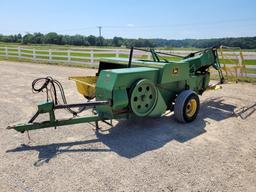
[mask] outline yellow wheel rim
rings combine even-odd
[[[186,106],[186,114],[188,117],[192,117],[195,113],[197,109],[197,103],[195,99],[190,99]]]

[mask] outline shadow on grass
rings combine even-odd
[[[37,167],[43,163],[48,163],[53,158],[59,154],[69,152],[67,153],[78,152],[114,152],[121,156],[128,158],[132,158],[146,152],[161,148],[163,146],[173,140],[177,141],[181,143],[188,141],[206,132],[205,128],[206,126],[205,119],[206,117],[217,121],[223,120],[233,116],[236,106],[227,104],[225,102],[221,97],[204,101],[201,105],[201,109],[198,118],[191,123],[183,124],[176,122],[173,115],[169,116],[164,116],[160,118],[148,118],[132,120],[120,121],[114,127],[110,128],[106,131],[95,131],[96,139],[82,141],[58,143],[34,146],[26,145],[22,145],[14,149],[8,150],[7,153],[13,152],[36,151],[39,153],[38,160],[35,164]],[[97,148],[92,148],[92,143],[102,142],[108,147],[103,149]],[[78,145],[78,149],[74,147]]]

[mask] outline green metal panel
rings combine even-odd
[[[203,74],[205,75],[201,75],[193,76],[191,77],[188,82],[189,88],[193,90],[199,94],[202,94],[204,91],[208,86],[210,79],[210,75],[208,74]]]
[[[129,99],[128,94],[126,89],[121,89],[121,88],[119,89],[115,89],[113,92],[113,102],[114,100],[112,107],[113,110],[117,110],[122,109],[128,106],[129,102]]]
[[[159,76],[160,80],[159,83],[163,84],[166,83],[183,80],[185,80],[189,78],[189,63],[179,62],[181,63],[167,63],[163,68],[161,71],[162,74]]]
[[[41,113],[47,113],[51,111],[53,111],[54,106],[53,102],[42,102],[38,104],[38,112]]]
[[[156,103],[155,107],[148,116],[153,117],[158,117],[162,115],[166,110],[167,109],[167,105],[160,92],[161,91],[157,91],[158,97],[157,96],[158,101],[157,99],[157,105]]]
[[[109,70],[102,70],[97,81],[96,88],[96,99],[103,100],[112,99],[113,106],[97,106],[96,109],[100,116],[110,118],[114,118],[114,111],[123,108],[127,108],[129,103],[128,91],[138,80],[143,79],[147,79],[154,83],[158,82],[157,81],[159,69],[144,67],[138,67],[134,68],[117,69]]]

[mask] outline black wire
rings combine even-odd
[[[48,76],[44,78],[39,78],[35,79],[32,83],[32,91],[33,93],[37,93],[46,91],[46,97],[47,101],[51,100],[53,101],[55,105],[61,104],[61,103],[58,98],[57,92],[57,88],[59,90],[63,104],[67,104],[67,102],[64,90],[62,84],[57,80],[49,76]],[[85,108],[84,106],[84,108],[80,108],[76,111],[69,108],[67,108],[67,111],[71,113],[75,116],[77,116],[77,114],[82,112]],[[39,85],[41,82],[41,86]],[[38,86],[40,87],[37,87]]]

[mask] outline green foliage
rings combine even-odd
[[[0,42],[7,42],[29,44],[47,44],[68,45],[91,46],[113,46],[117,47],[124,46],[129,47],[133,46],[138,47],[165,47],[188,48],[192,47],[197,48],[205,48],[223,45],[234,47],[240,47],[243,49],[256,49],[256,37],[251,37],[229,38],[207,39],[190,39],[178,40],[156,39],[141,39],[143,38],[135,39],[125,39],[121,37],[115,37],[112,39],[105,39],[102,37],[96,37],[92,35],[88,36],[76,35],[61,35],[54,32],[51,32],[45,35],[41,33],[37,33],[31,34],[29,33],[23,36],[23,38],[21,34],[13,35],[0,35]]]
[[[58,35],[58,34],[54,32],[49,32],[51,33],[46,34],[44,38],[44,43],[49,44],[61,44],[62,35]]]
[[[44,35],[40,33],[36,33],[32,34],[26,34],[23,38],[21,37],[23,45],[24,44],[40,44],[44,43]]]
[[[84,45],[85,41],[85,40],[84,36],[80,35],[76,35],[72,37],[71,38],[71,44],[74,45],[81,45],[79,46]]]
[[[9,42],[16,43],[14,42],[19,43],[20,43],[22,39],[22,38],[21,34],[13,35],[6,35],[8,36],[0,34],[0,42]]]
[[[91,46],[95,46],[96,44],[97,38],[95,36],[91,35],[90,36],[89,35],[87,39],[88,41]]]
[[[121,47],[119,46],[123,45],[124,41],[125,40],[121,37],[114,37],[112,41],[112,45],[117,47]]]
[[[101,46],[105,45],[104,38],[102,37],[98,37],[96,40],[96,46]]]
[[[33,43],[33,35],[31,34],[26,34],[23,38],[22,43],[24,44]],[[6,42],[5,40],[4,42]]]

